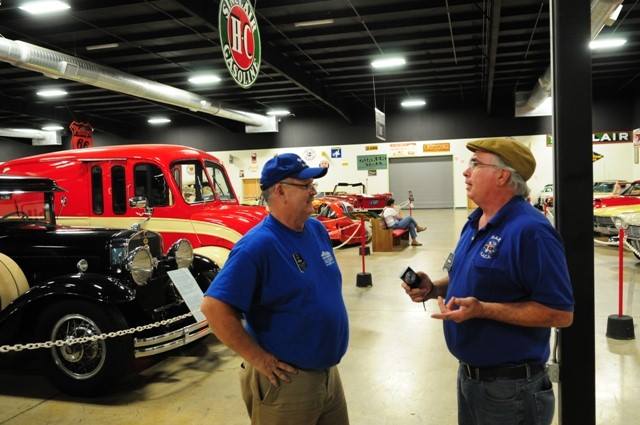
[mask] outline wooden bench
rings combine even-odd
[[[372,229],[372,248],[374,252],[393,252],[394,247],[401,246],[403,247],[409,244],[409,234],[407,229],[388,229],[383,219],[371,219]]]

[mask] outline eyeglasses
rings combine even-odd
[[[317,183],[311,183],[305,184],[293,183],[281,181],[280,183],[283,184],[298,187],[308,191],[312,190],[316,191],[318,186]]]
[[[481,166],[485,166],[499,168],[499,166],[495,164],[485,163],[484,163],[480,161],[475,158],[473,158],[469,160],[468,164],[468,168],[472,170],[476,168]]]

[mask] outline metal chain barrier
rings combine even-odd
[[[123,330],[114,331],[86,337],[82,337],[63,339],[54,341],[9,345],[4,345],[0,346],[0,353],[17,352],[28,350],[35,350],[44,348],[48,348],[68,346],[76,344],[81,344],[128,335],[170,324],[192,316],[191,312],[185,314],[153,323]]]

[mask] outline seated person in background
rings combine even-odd
[[[382,216],[388,229],[408,229],[412,241],[411,246],[418,246],[423,245],[417,241],[417,233],[426,230],[426,227],[419,226],[413,217],[409,216],[403,218],[399,208],[396,207],[394,198],[388,198],[386,205],[382,212]]]

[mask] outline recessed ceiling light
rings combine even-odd
[[[400,67],[406,65],[406,60],[401,57],[389,57],[385,58],[380,58],[372,61],[371,66],[376,69],[387,69]]]
[[[401,106],[404,108],[417,108],[422,107],[426,105],[426,101],[424,99],[412,98],[410,99],[406,99],[401,102]]]
[[[85,48],[87,51],[98,50],[114,48],[119,47],[119,43],[107,43],[105,44],[101,44],[86,46]]]
[[[47,131],[59,131],[64,129],[65,128],[59,125],[47,125],[42,127],[42,130]]]
[[[214,74],[198,74],[200,75],[195,75],[189,78],[188,81],[193,84],[196,85],[203,85],[219,83],[222,79],[220,77]]]
[[[272,109],[267,112],[267,115],[274,116],[286,116],[290,115],[290,111],[283,109]]]
[[[161,125],[170,123],[172,121],[168,118],[164,117],[152,117],[148,119],[147,122],[152,125]]]
[[[589,43],[590,49],[594,50],[603,49],[607,49],[620,47],[626,44],[627,40],[622,38],[604,38],[602,39],[594,40]]]
[[[315,26],[326,25],[334,23],[334,19],[329,18],[331,19],[324,19],[305,21],[299,22],[295,22],[294,25],[296,27],[306,27]]]
[[[58,12],[69,9],[70,7],[67,3],[62,1],[56,0],[40,0],[36,1],[32,1],[22,4],[19,8],[31,14],[36,15]]]
[[[59,89],[45,89],[38,91],[36,94],[41,97],[50,98],[60,97],[65,96],[68,94],[65,90]]]

